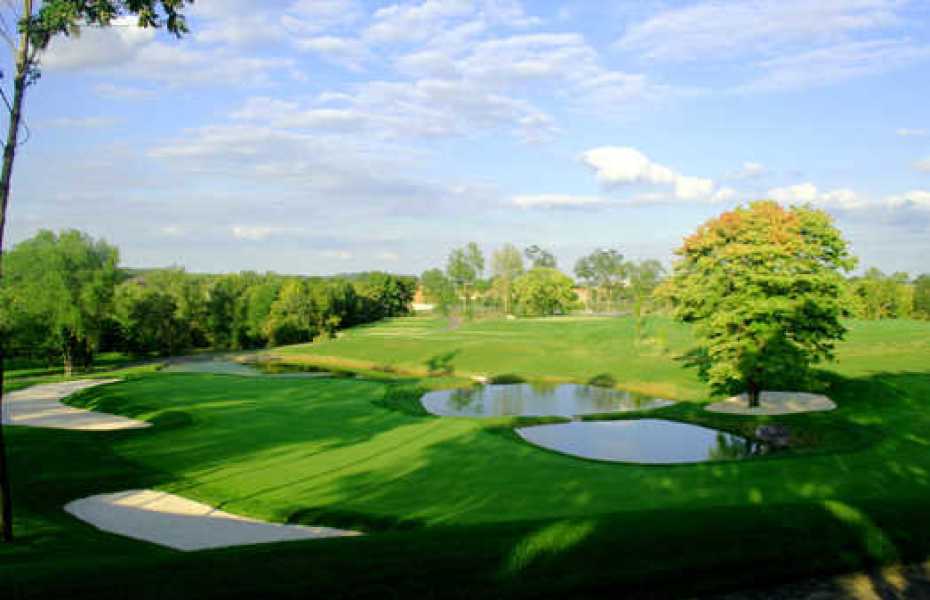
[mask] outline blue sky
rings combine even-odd
[[[442,264],[449,249],[474,239],[489,253],[505,242],[552,249],[565,271],[595,247],[617,247],[628,257],[670,259],[681,238],[716,213],[765,196],[787,203],[808,202],[832,213],[864,265],[889,271],[930,272],[930,6],[926,0],[793,0],[578,2],[495,0],[419,0],[401,3],[354,0],[200,0],[189,10],[191,34],[180,41],[121,20],[112,29],[85,29],[79,38],[56,40],[43,58],[43,79],[29,91],[26,119],[32,135],[18,156],[9,226],[12,243],[44,228],[76,227],[120,246],[124,264],[138,266],[182,265],[194,271],[268,270],[311,274],[381,269],[412,274]]]

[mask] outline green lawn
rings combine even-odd
[[[78,405],[152,421],[155,427],[139,431],[96,433],[9,428],[20,542],[0,549],[0,592],[122,597],[135,577],[145,583],[132,597],[218,596],[314,593],[328,597],[532,595],[602,590],[686,594],[897,560],[920,560],[930,554],[930,338],[930,323],[904,322],[854,322],[836,364],[823,376],[840,410],[778,419],[805,435],[805,445],[789,453],[741,462],[666,467],[607,464],[568,457],[526,445],[510,431],[515,419],[436,418],[422,413],[415,400],[423,389],[454,380],[409,377],[436,356],[450,355],[456,374],[513,374],[583,381],[602,373],[612,373],[624,386],[688,400],[705,400],[706,388],[675,358],[690,344],[687,328],[654,318],[648,343],[633,345],[631,323],[624,319],[563,319],[478,322],[450,331],[443,321],[415,317],[352,330],[342,338],[317,345],[279,349],[274,353],[292,360],[361,367],[384,376],[377,380],[248,378],[222,375],[130,372],[123,383],[85,391],[73,400]],[[229,511],[272,520],[363,528],[369,536],[182,554],[98,532],[61,512],[63,503],[87,494],[151,486],[208,502]],[[670,418],[701,422],[736,431],[749,431],[761,421],[706,413],[688,401],[657,413]]]

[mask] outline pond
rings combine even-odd
[[[741,459],[767,453],[768,447],[760,442],[707,427],[659,419],[637,419],[633,420],[576,422],[518,428],[516,433],[529,443],[562,453],[585,458],[608,461],[653,464],[678,464]]]
[[[499,416],[571,416],[600,413],[623,412],[658,408],[674,404],[674,402],[612,389],[573,384],[493,384],[469,388],[436,391],[425,394],[420,400],[427,412],[442,416],[492,417]]]

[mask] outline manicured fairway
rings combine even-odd
[[[657,389],[679,399],[706,399],[704,387],[675,358],[688,344],[688,330],[667,321],[653,321],[650,342],[633,345],[631,323],[621,319],[477,322],[449,332],[442,321],[410,318],[352,331],[345,337],[313,347],[291,347],[275,353],[322,362],[359,361],[387,372],[382,380],[249,378],[226,375],[137,372],[123,383],[81,392],[74,405],[153,422],[147,430],[98,433],[9,428],[20,543],[0,549],[0,588],[39,582],[36,591],[53,589],[47,566],[54,565],[75,594],[121,595],[137,576],[149,584],[137,596],[182,589],[219,595],[231,585],[244,596],[307,589],[329,596],[479,595],[493,590],[514,594],[619,588],[683,594],[893,560],[924,558],[930,551],[930,346],[930,324],[910,322],[855,323],[834,370],[824,375],[838,411],[774,418],[802,434],[804,446],[785,454],[740,462],[668,467],[608,464],[572,458],[530,446],[511,432],[518,419],[439,418],[424,414],[415,400],[426,387],[455,383],[452,378],[411,379],[395,372],[422,367],[433,356],[453,352],[456,373],[543,375],[581,381],[605,372],[636,389]],[[365,529],[364,538],[312,541],[184,555],[101,533],[66,516],[60,506],[82,496],[143,487],[162,489],[239,514],[268,520]],[[649,413],[744,433],[765,420],[708,413],[687,402]],[[161,582],[150,570],[171,569],[173,579]],[[111,581],[87,575],[107,568]]]

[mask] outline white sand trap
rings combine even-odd
[[[96,495],[70,502],[64,508],[68,513],[104,531],[165,546],[182,551],[190,551],[233,546],[360,535],[359,532],[320,527],[268,523],[227,513],[201,503],[168,493],[151,490],[132,490],[116,493]]]
[[[4,394],[2,420],[3,424],[62,429],[96,431],[106,431],[144,428],[152,425],[148,422],[66,406],[60,400],[80,390],[119,381],[117,378],[104,380],[80,380],[58,383],[44,384]]]
[[[747,394],[741,394],[716,403],[710,404],[705,407],[708,411],[721,413],[751,415],[780,415],[833,410],[838,406],[825,395],[800,392],[776,391],[763,391],[760,395],[760,406],[753,408],[749,408]]]

